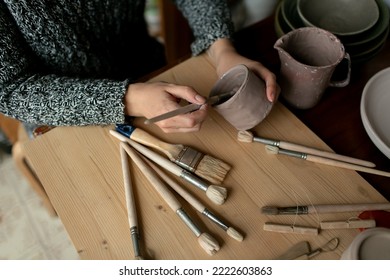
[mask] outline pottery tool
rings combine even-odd
[[[202,106],[206,104],[208,104],[212,106],[230,98],[236,92],[232,91],[231,92],[223,93],[208,98],[205,103],[201,104],[191,104],[187,105],[166,113],[157,116],[149,119],[145,120],[144,124],[149,124],[153,123],[173,117],[178,115],[192,112],[198,110]]]
[[[322,252],[328,252],[333,251],[338,247],[339,243],[339,239],[336,237],[330,240],[319,248],[312,250],[310,245],[308,241],[303,241],[298,243],[294,245],[289,249],[288,248],[287,252],[275,259],[278,260],[307,260],[312,258],[316,256]]]
[[[225,224],[225,223],[209,210],[197,199],[180,185],[172,179],[153,163],[147,159],[144,159],[158,175],[173,189],[182,197],[193,207],[199,212],[205,216],[210,220],[223,229],[228,235],[236,240],[241,242],[244,238],[242,234],[241,234],[235,229]]]
[[[203,249],[210,255],[214,255],[220,248],[218,243],[210,234],[206,233],[202,233],[198,227],[191,219],[182,207],[178,200],[169,190],[159,178],[156,173],[152,170],[130,146],[125,143],[121,143],[121,145],[125,150],[132,160],[138,167],[156,190],[168,205],[180,218],[189,229],[194,233],[197,238],[198,242]]]
[[[249,143],[254,142],[258,142],[263,144],[277,147],[282,149],[294,151],[314,155],[319,156],[325,158],[334,159],[340,161],[347,162],[363,166],[370,167],[375,167],[375,164],[371,162],[347,156],[341,155],[335,153],[324,151],[309,147],[279,140],[268,139],[254,136],[252,132],[248,131],[239,131],[237,137],[239,141]]]
[[[142,260],[143,259],[140,252],[139,238],[138,225],[137,215],[134,196],[133,193],[128,160],[126,152],[123,148],[121,142],[120,148],[120,152],[122,167],[123,177],[125,189],[126,204],[127,208],[128,216],[128,220],[130,228],[130,232],[132,241],[134,254],[134,258],[138,260]]]
[[[350,219],[346,221],[321,221],[320,224],[320,228],[323,229],[348,229],[367,228],[371,228],[376,227],[376,221],[372,219],[362,220],[363,219],[358,219],[354,218],[356,219]]]
[[[383,210],[390,209],[390,203],[367,203],[365,204],[330,204],[299,206],[282,207],[266,206],[261,208],[261,212],[266,215],[294,215],[317,214],[331,213],[352,212],[358,211],[379,210]]]
[[[231,166],[219,159],[202,153],[188,146],[185,146],[181,144],[173,144],[167,143],[158,139],[144,130],[128,125],[117,125],[116,130],[122,134],[139,143],[155,149],[165,154],[169,159],[171,161],[183,168],[214,184],[221,184],[225,177]]]
[[[266,222],[263,227],[263,230],[273,232],[286,233],[303,234],[318,235],[319,231],[319,229],[315,227],[309,227],[305,226],[293,225],[282,224],[276,223]]]
[[[292,157],[298,158],[312,162],[323,164],[331,166],[343,168],[372,174],[388,177],[390,177],[390,172],[388,172],[367,167],[350,163],[340,161],[309,154],[288,150],[278,148],[274,146],[266,145],[266,151],[271,154],[279,154],[286,155]]]
[[[157,164],[173,174],[181,178],[190,183],[196,187],[204,191],[209,199],[214,203],[220,205],[224,203],[227,197],[227,191],[225,187],[214,185],[210,185],[202,179],[194,174],[184,169],[170,161],[162,156],[140,144],[132,140],[118,132],[110,129],[110,134],[118,139],[123,142],[126,142],[139,152]]]

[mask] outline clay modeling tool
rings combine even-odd
[[[299,225],[283,224],[267,222],[263,225],[263,230],[267,231],[283,233],[304,234],[314,235],[318,235],[319,231],[319,229],[314,227],[300,226]]]
[[[288,150],[278,148],[274,146],[266,145],[266,149],[268,153],[273,154],[279,154],[286,155],[292,157],[298,158],[312,162],[323,164],[336,167],[363,172],[383,176],[390,177],[390,172],[383,171],[363,166],[331,159],[318,156],[299,152]]]
[[[339,243],[339,238],[335,237],[336,238],[333,238],[326,243],[320,247],[316,249],[312,250],[308,253],[304,255],[298,257],[295,259],[310,259],[314,257],[323,252],[328,252],[333,251],[338,247]]]
[[[371,162],[347,156],[341,155],[334,153],[320,150],[301,145],[283,141],[279,140],[268,139],[254,136],[252,132],[248,131],[239,131],[237,139],[241,142],[245,142],[249,143],[254,142],[258,142],[267,145],[278,147],[282,149],[294,151],[313,155],[320,156],[325,158],[334,159],[340,161],[347,162],[363,166],[370,167],[375,167],[375,164]]]
[[[184,169],[167,159],[153,151],[138,143],[132,140],[118,132],[110,129],[110,134],[118,139],[123,142],[126,142],[139,152],[157,164],[173,174],[183,179],[191,184],[196,187],[204,191],[209,199],[214,203],[220,205],[224,203],[227,197],[227,191],[224,187],[216,185],[211,185],[196,175]]]
[[[321,221],[320,223],[320,227],[322,230],[325,229],[348,229],[367,228],[371,228],[376,227],[376,221],[372,219],[364,219],[352,218],[354,219],[349,219],[345,221]]]
[[[116,130],[122,134],[137,142],[157,150],[163,153],[173,162],[185,169],[196,174],[197,175],[213,184],[221,184],[229,170],[231,169],[231,166],[219,159],[202,153],[188,146],[185,146],[181,144],[171,144],[160,140],[142,129],[127,125],[117,125]]]
[[[134,254],[134,258],[138,260],[142,260],[143,259],[140,252],[139,238],[138,225],[137,214],[133,192],[132,187],[131,179],[127,154],[121,144],[120,148],[120,152],[122,167],[123,177],[125,189],[126,204],[127,208],[128,216],[128,220],[130,228],[130,232],[132,241]]]
[[[278,260],[293,260],[301,256],[309,254],[311,249],[310,246],[309,242],[305,241],[302,241],[294,245],[290,248],[284,253],[275,259]]]
[[[173,189],[182,197],[193,207],[199,212],[205,216],[224,230],[228,235],[236,240],[241,242],[244,238],[242,234],[240,234],[237,230],[232,227],[227,225],[220,219],[203,205],[198,199],[186,190],[180,185],[172,179],[153,163],[147,159],[144,159],[158,175]]]
[[[159,121],[174,117],[175,116],[182,114],[189,113],[197,110],[202,106],[206,104],[208,104],[212,106],[221,102],[231,97],[234,93],[235,92],[229,92],[213,96],[207,99],[205,103],[201,104],[191,104],[181,107],[177,109],[160,115],[146,120],[144,123],[147,124],[155,123]]]
[[[210,234],[201,232],[197,225],[191,219],[183,208],[178,200],[169,190],[159,178],[155,172],[145,163],[135,150],[125,143],[121,143],[121,145],[125,150],[131,158],[132,160],[138,167],[149,181],[155,189],[169,206],[180,218],[189,229],[194,233],[197,238],[198,242],[203,249],[210,255],[214,255],[220,248],[218,243]]]
[[[311,214],[334,213],[349,212],[375,210],[383,210],[390,209],[390,203],[368,203],[364,204],[333,204],[307,205],[299,206],[301,205],[285,207],[266,206],[261,208],[261,212],[266,215],[300,215]]]

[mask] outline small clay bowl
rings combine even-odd
[[[298,0],[297,5],[298,14],[306,26],[312,26],[321,28],[329,31],[336,35],[355,35],[361,33],[375,25],[379,17],[379,11],[377,3],[374,1],[360,0],[329,0],[325,1],[321,0]]]
[[[213,106],[213,108],[238,130],[247,130],[252,128],[259,124],[269,113],[273,106],[273,102],[268,101],[266,94],[266,89],[264,81],[256,75],[244,65],[237,65],[225,73],[216,83],[211,90],[209,97],[226,93],[230,93],[233,95],[227,100],[222,100],[222,102]]]

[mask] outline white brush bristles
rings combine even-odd
[[[200,245],[209,255],[213,255],[220,250],[220,246],[216,240],[210,234],[206,233],[202,233],[198,238],[198,241]]]
[[[206,196],[216,204],[218,205],[222,205],[226,200],[227,196],[227,192],[226,188],[219,186],[214,185],[210,185],[206,191]]]
[[[272,154],[278,154],[279,152],[279,148],[275,146],[267,145],[265,147],[267,153]]]
[[[204,155],[203,157],[197,166],[195,172],[196,175],[205,179],[211,183],[214,184],[221,184],[225,178],[226,175],[231,168],[231,166],[221,160],[218,159],[208,155]]]
[[[236,240],[240,242],[243,241],[244,238],[242,234],[241,234],[235,229],[231,227],[229,227],[226,232],[227,232],[228,235]]]
[[[253,132],[247,131],[239,131],[237,137],[238,141],[242,142],[246,142],[249,143],[253,142],[254,137],[252,133]]]

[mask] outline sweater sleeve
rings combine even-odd
[[[128,81],[118,81],[98,79],[84,79],[60,76],[38,72],[37,62],[23,37],[16,27],[12,18],[4,5],[0,2],[0,112],[6,115],[28,123],[56,125],[84,125],[120,123],[124,121],[124,108],[123,99]]]
[[[210,47],[216,39],[225,38],[231,38],[234,31],[234,28],[229,8],[226,0],[215,0],[211,1],[207,0],[173,0],[178,8],[187,20],[193,32],[195,39],[191,46],[191,48],[193,55],[198,55]]]

